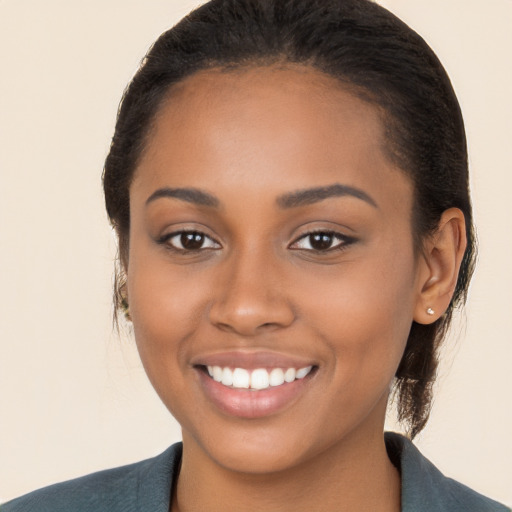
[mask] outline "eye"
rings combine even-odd
[[[354,238],[331,231],[317,231],[319,232],[314,232],[304,235],[294,242],[290,247],[291,249],[300,250],[307,250],[320,252],[324,252],[343,249],[349,244],[354,242]]]
[[[203,233],[198,231],[188,231],[185,230],[176,232],[165,235],[157,241],[161,244],[164,244],[175,250],[182,252],[188,252],[212,249],[218,249],[221,247],[219,243],[214,240],[210,237]]]

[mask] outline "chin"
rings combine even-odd
[[[216,465],[232,472],[256,475],[267,475],[281,472],[300,465],[309,458],[307,453],[299,452],[300,443],[281,442],[263,437],[256,439],[241,439],[235,440],[228,438],[223,442],[209,446],[205,445],[201,447]]]

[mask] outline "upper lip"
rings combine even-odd
[[[246,351],[234,350],[232,351],[218,352],[200,355],[192,358],[191,363],[194,366],[214,366],[250,369],[265,368],[302,368],[315,365],[312,360],[298,356],[269,351]]]

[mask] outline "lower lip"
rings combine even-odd
[[[199,374],[202,387],[210,401],[220,410],[229,415],[249,419],[260,418],[278,413],[293,404],[306,389],[310,379],[308,378],[311,374],[302,379],[297,379],[290,383],[286,383],[279,386],[272,387],[262,390],[238,389],[228,387],[214,380],[201,369],[197,369]]]

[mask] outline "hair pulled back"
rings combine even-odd
[[[420,252],[423,239],[434,232],[443,211],[451,207],[459,207],[465,216],[468,243],[452,302],[444,315],[431,325],[412,324],[406,348],[395,378],[399,419],[407,425],[412,438],[424,427],[430,413],[433,383],[436,375],[438,348],[450,324],[454,308],[465,301],[475,257],[475,245],[468,185],[468,170],[465,132],[459,105],[447,74],[436,56],[422,38],[387,10],[368,0],[212,0],[191,13],[175,26],[160,36],[149,51],[122,98],[110,151],[106,159],[103,178],[107,212],[118,236],[121,265],[116,281],[116,308],[124,299],[124,270],[127,264],[130,219],[129,188],[157,112],[172,86],[197,71],[212,68],[232,69],[288,62],[312,67],[335,78],[360,97],[379,106],[383,114],[389,155],[413,182],[415,193],[413,226],[416,248]]]

